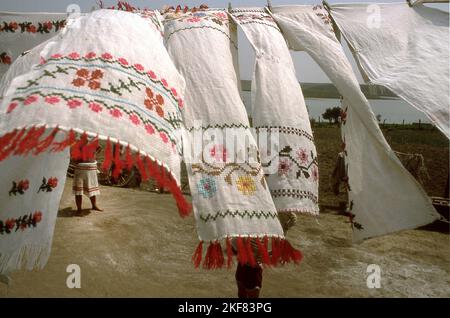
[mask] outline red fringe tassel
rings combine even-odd
[[[263,239],[250,237],[246,238],[240,237],[235,238],[237,247],[237,258],[240,264],[247,264],[253,267],[257,266],[257,261],[267,266],[274,266],[291,262],[297,264],[301,261],[303,257],[300,251],[295,249],[287,240],[273,237],[271,244],[271,251],[272,257],[269,256],[268,243],[267,236]],[[203,261],[203,268],[208,269],[215,269],[222,268],[225,263],[224,254],[221,245],[218,241],[210,243],[206,251]],[[197,247],[192,257],[195,268],[198,268],[202,262],[203,246],[202,240]],[[230,237],[227,237],[225,243],[226,243],[227,267],[231,268],[233,261],[233,250]],[[257,249],[252,246],[252,241],[256,242]]]
[[[64,151],[67,147],[71,147],[71,155],[73,159],[87,161],[93,158],[98,148],[99,143],[98,136],[89,141],[88,135],[84,132],[79,138],[73,130],[66,131],[66,138],[58,142],[54,140],[58,132],[62,131],[57,127],[52,130],[49,135],[44,137],[46,128],[42,126],[15,130],[0,137],[0,162],[12,155],[26,155],[30,153],[37,155],[46,151],[57,152]],[[181,216],[188,216],[192,208],[191,204],[185,199],[176,181],[166,169],[155,161],[148,157],[144,157],[145,165],[138,151],[133,159],[129,145],[126,150],[125,161],[122,161],[120,151],[121,147],[118,141],[113,154],[113,148],[110,140],[108,138],[104,152],[104,161],[101,168],[105,171],[109,171],[114,162],[113,178],[117,178],[124,169],[132,170],[133,166],[137,166],[143,181],[147,181],[150,176],[172,193],[176,201]],[[215,245],[213,253],[217,254],[218,246]],[[148,167],[149,173],[147,173],[146,165]]]

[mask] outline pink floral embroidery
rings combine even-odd
[[[148,73],[147,73],[150,77],[152,79],[156,79],[157,78],[156,74],[152,71],[148,71]]]
[[[92,52],[88,52],[90,53],[87,53],[85,57],[88,59],[92,59],[96,57],[96,53]]]
[[[144,67],[140,64],[136,64],[135,63],[134,68],[139,71],[143,71],[144,69]]]
[[[80,57],[80,55],[78,53],[74,52],[73,52],[69,54],[68,57],[74,59],[79,59]]]
[[[312,173],[313,179],[316,183],[317,182],[319,177],[318,172],[318,170],[316,166],[314,166],[312,170]]]
[[[192,23],[196,23],[201,21],[201,19],[197,17],[192,17],[194,18],[190,18],[185,21]]]
[[[46,63],[46,60],[41,56],[40,55],[40,60],[39,64],[42,65]]]
[[[137,115],[133,114],[129,116],[129,118],[133,124],[138,125],[140,124],[140,121]]]
[[[57,59],[62,57],[62,55],[60,54],[55,54],[51,55],[52,60],[53,59]]]
[[[113,117],[118,118],[122,116],[122,114],[120,110],[116,108],[115,109],[111,109],[110,112],[110,113]]]
[[[155,133],[155,131],[152,125],[146,125],[145,128],[147,132],[147,133],[151,135]]]
[[[171,88],[171,91],[174,96],[177,96],[177,92],[175,88]]]
[[[118,62],[123,65],[128,65],[128,61],[124,58],[120,58],[119,57]]]
[[[102,58],[108,60],[113,58],[113,56],[109,53],[103,53],[101,56]]]
[[[303,164],[309,163],[308,162],[308,155],[306,149],[302,148],[300,148],[297,152],[297,157],[299,161]]]
[[[13,102],[14,103],[10,103],[8,107],[7,112],[8,113],[12,112],[18,105],[17,103]]]
[[[45,102],[51,104],[55,104],[60,102],[60,98],[56,96],[48,96],[45,98]]]
[[[37,101],[38,99],[39,98],[35,95],[32,95],[28,97],[24,100],[23,104],[24,102],[24,105],[28,105],[33,103]]]
[[[291,169],[291,167],[292,163],[286,158],[282,158],[284,159],[279,159],[278,174],[278,175],[282,176],[283,175],[287,176]]]
[[[74,99],[68,100],[67,105],[72,109],[76,108],[82,105],[81,101]]]
[[[184,104],[182,99],[178,99],[178,106],[181,108],[183,108]]]
[[[226,162],[227,158],[227,151],[225,147],[221,144],[217,144],[219,145],[214,145],[210,150],[210,156],[218,162]]]
[[[168,86],[168,84],[166,80],[165,79],[161,79],[161,84],[162,82],[163,86],[167,88]]]
[[[92,102],[89,104],[89,108],[93,111],[97,113],[102,111],[102,109],[101,105],[97,104],[99,103]]]
[[[167,143],[168,141],[168,137],[166,133],[162,132],[160,132],[160,137],[164,143]]]

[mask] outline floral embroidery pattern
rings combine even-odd
[[[2,52],[1,54],[0,52],[0,63],[3,64],[10,65],[12,63],[12,59],[6,52]]]
[[[232,178],[233,173],[239,171],[244,173],[250,178],[251,176],[256,177],[260,175],[261,169],[261,165],[259,164],[254,167],[247,163],[238,164],[236,163],[226,163],[219,166],[214,166],[211,164],[204,162],[201,164],[192,164],[191,167],[193,175],[200,173],[205,174],[211,176],[218,177],[224,174],[224,181],[229,185],[233,185]],[[264,176],[262,176],[260,181],[261,185],[265,188],[266,186]]]
[[[242,194],[247,195],[252,195],[255,193],[256,189],[255,183],[254,183],[253,179],[249,176],[239,176],[236,183],[237,187],[237,188]]]
[[[327,10],[321,5],[314,5],[312,9],[314,10],[316,15],[321,18],[321,19],[325,24],[330,26],[330,30],[334,33],[334,31],[332,27],[332,21],[330,16]]]
[[[40,188],[39,186],[38,194],[40,191],[47,192],[51,192],[57,187],[58,183],[58,179],[55,177],[51,177],[47,180],[44,176]]]
[[[2,21],[0,24],[0,32],[7,32],[14,33],[18,32],[23,33],[49,33],[52,31],[57,32],[65,26],[67,20],[57,20],[55,21],[37,22],[37,24],[33,24],[32,22],[16,22],[14,21],[10,22]]]
[[[216,187],[216,183],[214,179],[210,177],[206,177],[201,179],[197,185],[198,190],[201,195],[206,199],[213,197],[217,190]]]
[[[227,158],[227,152],[226,147],[221,144],[217,144],[219,145],[213,145],[211,149],[209,151],[210,157],[214,159],[217,162],[226,162]]]
[[[279,160],[278,173],[279,177],[280,176],[284,175],[287,176],[291,170],[292,163],[287,158],[283,158]]]
[[[13,232],[17,232],[19,229],[22,231],[28,228],[36,227],[38,223],[42,221],[42,212],[36,211],[32,214],[24,215],[18,218],[11,218],[4,221],[0,220],[0,234],[9,234]]]
[[[278,154],[279,158],[279,162],[278,171],[279,175],[287,175],[291,170],[291,166],[295,165],[297,170],[296,173],[296,177],[298,180],[302,175],[308,180],[313,174],[313,181],[317,182],[318,178],[317,162],[317,158],[311,150],[310,157],[305,149],[301,148],[296,151],[295,152],[291,146],[285,146]],[[263,166],[271,166],[271,160]],[[309,171],[312,167],[312,172]]]
[[[276,211],[270,212],[272,211],[251,211],[245,210],[241,211],[237,210],[231,211],[233,210],[227,210],[223,212],[219,211],[215,213],[210,213],[206,215],[200,215],[200,219],[205,223],[209,221],[215,221],[219,218],[233,217],[234,218],[238,217],[243,219],[246,218],[253,219],[251,218],[263,219],[261,218],[268,219],[275,219],[278,217],[278,213]]]
[[[344,109],[341,108],[340,115],[340,120],[343,126],[344,125],[346,124],[347,117],[348,107],[344,107],[346,108]]]
[[[91,72],[84,68],[80,68],[82,69],[77,70],[76,75],[78,76],[72,82],[73,86],[80,87],[85,85],[85,83],[88,83],[88,87],[93,90],[97,90],[100,88],[100,84],[99,80],[103,77],[103,73],[101,70],[97,69]]]
[[[11,189],[9,192],[9,196],[14,195],[20,194],[20,195],[24,194],[27,189],[28,191],[29,186],[29,182],[26,178],[25,180],[20,180],[19,182],[13,181],[13,184]]]
[[[146,87],[146,94],[148,98],[144,100],[144,103],[146,107],[150,110],[155,110],[157,114],[161,117],[164,117],[164,112],[163,108],[164,104],[164,98],[159,94],[155,94],[150,87]]]

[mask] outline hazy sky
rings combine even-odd
[[[66,12],[67,7],[71,4],[76,4],[80,7],[82,12],[88,12],[96,4],[96,0],[79,0],[75,1],[71,0],[0,0],[0,11],[39,12]],[[227,7],[230,1],[233,7],[258,6],[262,7],[267,4],[267,0],[257,0],[243,1],[237,0],[227,1],[223,0],[181,1],[170,1],[130,0],[129,3],[140,8],[144,7],[157,9],[161,8],[165,5],[172,5],[176,6],[179,3],[183,5],[196,6],[205,3],[212,7],[222,8]],[[292,52],[299,82],[330,82],[327,77],[317,65],[306,53],[300,52]],[[239,29],[239,50],[241,73],[241,79],[251,79],[253,70],[253,65],[254,57],[252,49],[242,32]],[[272,5],[299,4],[317,4],[322,2],[317,0],[272,0]],[[363,82],[352,57],[347,48],[345,43],[343,42],[346,53],[360,81]],[[375,2],[364,0],[338,0],[334,1],[330,0],[329,3],[368,2]],[[118,2],[114,0],[102,0],[105,6],[115,5]],[[448,4],[435,4],[436,7],[448,11]],[[380,2],[387,3],[400,1],[385,0]]]

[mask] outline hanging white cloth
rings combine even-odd
[[[361,91],[357,80],[340,44],[335,37],[329,15],[323,7],[319,6],[282,6],[273,8],[273,15],[292,49],[307,52],[319,65],[338,89],[343,97],[342,123],[343,143],[346,159],[350,189],[349,193],[350,207],[352,215],[353,236],[356,241],[401,230],[414,228],[430,223],[439,218],[424,190],[402,165],[388,144],[379,128],[375,117],[366,98]]]
[[[6,72],[13,61],[24,52],[43,42],[57,34],[65,25],[66,21],[67,13],[49,13],[7,12],[0,12],[0,78]]]
[[[331,15],[353,51],[357,61],[365,74],[369,78],[371,83],[386,86],[394,93],[419,110],[425,113],[429,119],[450,139],[449,54],[449,13],[421,5],[411,7],[405,3],[375,4],[337,4],[331,6]]]
[[[53,235],[60,199],[63,192],[69,160],[69,150],[57,153],[44,152],[36,156],[12,156],[0,163],[0,274],[7,274],[12,271],[24,268],[30,270],[35,268],[42,269],[46,264],[50,254]],[[47,134],[52,133],[48,129]]]
[[[289,248],[279,250],[277,246],[289,246],[283,235],[283,231],[265,179],[262,167],[257,155],[256,139],[252,136],[246,111],[238,90],[238,78],[234,63],[237,49],[236,40],[236,26],[222,8],[187,13],[170,11],[165,15],[164,26],[165,41],[169,52],[178,69],[186,81],[186,108],[183,112],[183,117],[188,133],[185,137],[184,157],[186,162],[198,234],[201,241],[193,259],[197,267],[203,259],[203,266],[207,268],[216,268],[224,265],[221,243],[226,242],[227,265],[231,266],[231,241],[236,240],[236,248],[240,263],[253,262],[260,256],[268,254],[268,249],[272,248],[274,258],[262,257],[262,261],[267,264],[276,264],[282,260],[275,255],[281,255],[285,261],[299,261],[300,254]],[[202,256],[202,242],[209,243],[205,257]],[[252,241],[259,244],[255,251],[251,249]],[[271,247],[264,244],[269,238],[273,240]]]
[[[273,199],[278,212],[288,212],[318,214],[319,210],[318,201],[318,187],[319,183],[317,153],[315,146],[309,118],[302,92],[296,76],[294,64],[285,40],[274,20],[263,8],[240,8],[232,10],[232,17],[242,28],[256,53],[256,60],[254,74],[252,82],[252,123],[258,136],[272,135],[276,132],[278,139],[278,148],[272,153],[260,145],[261,158],[267,177],[267,182]]]

